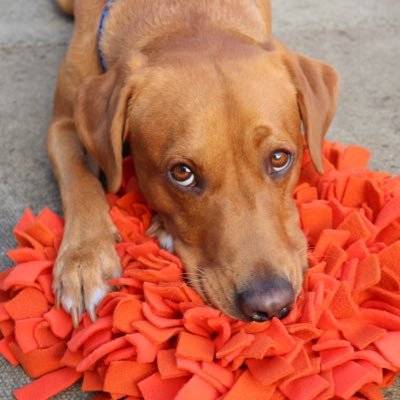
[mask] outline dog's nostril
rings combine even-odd
[[[264,322],[270,319],[267,313],[263,312],[261,312],[257,311],[253,313],[252,317],[251,317],[253,321],[258,322]]]
[[[291,310],[291,308],[292,307],[286,306],[282,308],[279,313],[278,316],[279,319],[283,319],[287,316],[288,316]]]
[[[247,319],[257,322],[263,322],[275,317],[282,319],[286,317],[290,313],[292,305],[295,299],[294,291],[290,283],[287,279],[277,276],[266,279],[255,281],[249,284],[249,288],[238,294],[238,304],[240,309]]]

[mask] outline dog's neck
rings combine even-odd
[[[240,0],[228,0],[221,3],[214,0],[179,0],[172,2],[168,2],[156,0],[135,0],[132,6],[132,0],[114,0],[111,4],[102,28],[101,41],[101,51],[105,63],[109,68],[121,57],[135,50],[141,51],[152,46],[153,43],[163,43],[163,40],[180,36],[195,36],[202,30],[211,30],[241,36],[258,43],[267,43],[270,38],[270,25],[266,26],[256,1]],[[130,3],[129,8],[126,3]]]

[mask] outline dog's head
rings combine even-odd
[[[275,41],[269,50],[253,45],[228,43],[213,50],[201,48],[196,52],[183,48],[149,57],[137,54],[127,62],[116,65],[106,73],[89,79],[79,91],[76,108],[76,122],[83,143],[106,174],[110,191],[117,191],[121,181],[121,145],[124,139],[130,141],[139,185],[149,204],[159,215],[168,233],[173,237],[175,251],[183,259],[188,280],[208,302],[238,319],[263,321],[274,316],[282,318],[287,314],[301,288],[303,273],[307,266],[307,244],[299,225],[298,214],[291,196],[299,176],[303,141],[301,133],[303,127],[313,163],[319,172],[323,171],[321,151],[322,141],[335,111],[337,94],[337,75],[330,66],[291,52]]]

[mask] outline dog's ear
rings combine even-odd
[[[135,91],[132,75],[137,70],[144,65],[144,56],[138,56],[127,64],[116,65],[103,74],[94,76],[86,79],[78,91],[74,112],[76,127],[81,141],[88,153],[98,164],[105,174],[107,181],[108,190],[113,193],[119,189],[122,178],[122,145],[128,134],[127,118],[128,104]]]
[[[323,139],[330,125],[336,110],[339,88],[339,78],[335,70],[327,64],[292,52],[290,52],[288,68],[294,82],[297,92],[297,99],[305,133],[307,144],[313,164],[317,171],[322,175],[324,171],[322,156],[322,147]]]

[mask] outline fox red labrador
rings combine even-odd
[[[75,17],[75,27],[69,48],[59,73],[53,115],[48,134],[48,151],[60,187],[66,223],[64,237],[54,269],[54,289],[58,302],[72,315],[75,325],[85,309],[94,320],[96,305],[109,290],[108,279],[120,275],[121,269],[115,246],[118,234],[108,214],[108,206],[102,184],[86,159],[94,160],[106,177],[107,191],[116,192],[120,186],[123,143],[129,143],[140,189],[156,214],[149,233],[159,238],[161,245],[176,252],[183,259],[187,279],[209,304],[236,318],[249,321],[264,321],[273,317],[284,318],[289,312],[302,285],[303,273],[307,266],[307,244],[299,225],[298,213],[292,199],[292,193],[299,176],[304,133],[314,166],[319,172],[323,171],[321,151],[322,141],[335,112],[339,80],[333,68],[326,64],[292,52],[271,36],[270,3],[260,0],[58,0],[60,7]]]

